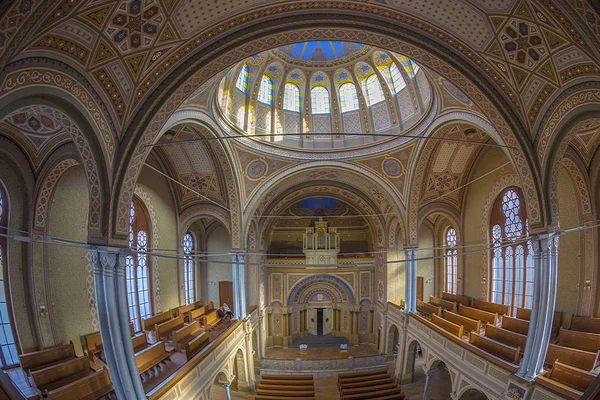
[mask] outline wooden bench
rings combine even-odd
[[[570,347],[582,350],[596,352],[600,349],[600,334],[589,333],[576,331],[567,330],[561,327],[559,331],[558,340],[557,344],[563,346]]]
[[[441,298],[445,300],[465,305],[466,306],[470,306],[471,302],[471,298],[467,296],[453,294],[446,292],[442,292]]]
[[[442,299],[434,296],[430,296],[429,301],[429,303],[433,304],[435,306],[441,307],[441,308],[452,312],[456,312],[457,310],[457,303]]]
[[[186,315],[188,322],[192,322],[196,320],[202,320],[203,324],[204,322],[205,315],[206,313],[206,307],[199,307],[199,308],[192,310],[189,311]]]
[[[313,386],[314,382],[313,381],[305,380],[273,380],[262,378],[261,378],[260,382],[261,386],[263,383],[267,385],[281,385],[302,386]]]
[[[262,382],[261,381],[259,387],[260,389],[271,390],[278,390],[283,388],[283,390],[314,390],[314,385],[290,385],[270,384],[266,384]]]
[[[464,331],[467,332],[474,331],[478,333],[481,331],[481,321],[466,317],[446,310],[444,310],[442,317],[447,320],[458,325],[462,325],[464,327]]]
[[[362,387],[366,384],[373,386],[374,385],[393,383],[393,379],[390,377],[387,378],[373,379],[372,379],[367,382],[351,382],[345,383],[339,387],[344,388],[344,389],[349,388],[355,388]]]
[[[217,310],[208,311],[207,309],[205,321],[205,326],[207,330],[211,329],[215,326],[221,321],[222,317],[219,317],[218,314]]]
[[[202,332],[202,333],[187,343],[186,342],[185,347],[186,357],[188,361],[200,352],[209,342],[209,336],[207,332]]]
[[[551,336],[556,337],[562,324],[562,312],[559,311],[555,311],[553,317],[552,329]],[[525,320],[530,321],[531,319],[531,309],[517,308],[516,318]]]
[[[66,385],[51,391],[46,391],[46,397],[51,400],[95,400],[109,393],[113,390],[111,381],[107,369],[103,369],[87,376],[79,379]]]
[[[376,375],[366,376],[358,376],[350,378],[345,378],[342,380],[338,380],[338,385],[340,388],[345,385],[351,383],[361,383],[368,382],[372,380],[376,380],[390,378],[390,377],[389,373],[385,372],[386,373],[381,372],[380,373]]]
[[[515,348],[478,334],[474,332],[470,332],[469,339],[469,343],[470,343],[484,351],[513,364],[518,364],[520,359],[521,353],[520,347]]]
[[[134,351],[134,353],[136,353],[148,347],[147,338],[146,334],[143,332],[131,337]]]
[[[428,303],[426,303],[420,300],[417,300],[417,303],[416,308],[418,312],[431,316],[432,315],[436,315],[441,316],[442,312],[442,308]]]
[[[404,398],[399,389],[397,388],[379,390],[373,389],[366,392],[360,393],[355,394],[343,395],[343,400],[368,400],[392,395],[399,396],[398,398]]]
[[[178,351],[182,351],[187,343],[194,339],[198,336],[203,332],[200,326],[200,321],[197,320],[192,323],[185,326],[177,330],[172,332],[172,340],[175,347]]]
[[[285,397],[314,397],[314,390],[292,390],[288,391],[282,390],[267,390],[258,388],[255,393],[260,396],[260,395],[271,396],[278,396],[278,398]]]
[[[559,383],[558,388],[574,396],[582,396],[585,391],[596,377],[594,374],[565,364],[558,361],[555,361],[550,372],[545,376],[540,376],[538,377],[540,381],[549,380],[555,384]]]
[[[157,324],[160,324],[168,321],[172,319],[172,316],[171,311],[166,311],[161,313],[160,313],[146,319],[143,319],[143,329],[146,331],[154,331]]]
[[[141,351],[135,354],[136,362],[140,375],[142,375],[149,370],[157,366],[161,363],[166,361],[167,359],[170,360],[171,352],[166,352],[165,341],[159,341]]]
[[[487,324],[485,327],[485,336],[489,338],[499,342],[516,348],[517,347],[524,349],[526,344],[527,336],[502,328],[492,325]]]
[[[490,312],[491,313],[496,313],[501,316],[506,314],[507,316],[509,313],[509,306],[501,304],[490,302],[485,301],[477,299],[472,299],[472,307],[478,309]]]
[[[444,319],[436,315],[432,315],[431,318],[432,323],[438,326],[453,335],[461,339],[464,333],[464,329],[462,325],[459,325]]]
[[[484,323],[488,323],[496,325],[498,322],[498,314],[485,311],[470,307],[465,306],[461,304],[458,310],[460,315],[473,319],[482,321]]]
[[[343,397],[350,395],[361,393],[370,392],[376,390],[397,389],[397,384],[393,383],[374,385],[369,383],[364,385],[361,387],[352,388],[348,388],[344,387],[341,391]]]
[[[377,370],[367,371],[361,372],[347,373],[339,374],[338,376],[338,380],[341,380],[350,378],[363,377],[377,375],[388,373],[388,369],[379,369]]]
[[[171,337],[173,332],[183,327],[184,327],[184,316],[180,316],[162,323],[156,325],[156,339],[161,340],[167,339]]]
[[[172,309],[173,317],[184,316],[189,312],[203,306],[202,301],[198,301],[187,305],[180,306]]]
[[[594,318],[577,316],[573,316],[571,320],[570,330],[581,331],[591,333],[595,333],[600,334],[600,318]]]
[[[74,347],[72,341],[69,344],[56,346],[33,352],[19,355],[20,362],[21,366],[24,371],[31,371],[72,359],[76,358]]]
[[[84,352],[86,352],[90,360],[90,362],[94,362],[94,356],[98,356],[102,352],[103,348],[102,344],[101,333],[98,331],[85,335],[81,337],[82,345]],[[130,335],[133,337],[135,334],[134,330],[134,326],[131,321],[129,324],[130,331]]]
[[[90,369],[89,357],[81,356],[83,357],[76,358],[33,371],[30,374],[37,388],[43,392],[46,390],[52,390],[95,372]]]
[[[525,335],[528,335],[529,325],[529,321],[516,318],[507,316],[504,316],[502,321],[501,328]]]
[[[595,361],[598,354],[597,352],[591,352],[553,344],[549,344],[545,360],[545,365],[553,365],[555,360],[559,360],[561,363],[585,370],[590,371],[594,366]]]
[[[311,375],[283,375],[267,374],[263,374],[265,375],[261,375],[262,379],[275,380],[308,380],[313,381],[313,376]]]
[[[315,400],[315,398],[313,397],[284,397],[281,395],[258,395],[254,396],[255,400],[306,400]]]

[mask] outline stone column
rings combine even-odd
[[[417,286],[417,261],[416,261],[418,249],[415,248],[405,249],[406,258],[405,267],[405,312],[416,312]]]
[[[551,333],[556,297],[558,249],[558,233],[548,233],[534,236],[531,240],[534,253],[534,290],[530,324],[524,353],[520,368],[516,375],[528,381],[532,380],[543,372],[543,366]]]
[[[223,386],[225,389],[226,398],[227,400],[231,400],[230,385],[232,384],[228,383],[223,384]]]
[[[427,399],[428,384],[429,384],[430,373],[429,372],[425,372],[425,376],[426,378],[424,390],[422,399],[425,400]]]
[[[115,393],[119,399],[145,399],[145,394],[136,363],[130,334],[128,310],[126,299],[125,264],[126,258],[130,253],[129,249],[95,247],[90,249],[90,254],[94,269],[94,278],[97,310],[104,355],[108,366]]]
[[[232,272],[233,284],[234,312],[235,319],[242,319],[246,317],[247,308],[246,303],[245,269],[244,255],[241,253],[232,254]]]

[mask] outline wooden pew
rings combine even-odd
[[[256,391],[256,394],[260,396],[262,395],[267,396],[277,396],[279,399],[287,397],[314,397],[314,390],[292,390],[288,391],[277,389],[279,390],[266,390],[259,387]]]
[[[157,324],[160,324],[170,320],[172,318],[171,313],[171,311],[169,310],[153,316],[146,319],[143,319],[143,329],[146,331],[154,331]]]
[[[465,306],[461,304],[458,311],[460,315],[473,319],[482,321],[484,323],[490,323],[496,325],[498,322],[498,314],[485,311]]]
[[[527,336],[508,330],[493,325],[487,324],[485,327],[485,336],[489,338],[499,342],[516,348],[517,346],[524,350]]]
[[[501,316],[506,314],[507,316],[509,313],[509,306],[481,300],[477,299],[472,299],[472,307],[478,309],[490,312],[491,313],[496,313]]]
[[[279,385],[300,386],[314,386],[314,382],[313,381],[305,380],[273,380],[262,378],[261,377],[260,384],[261,386],[262,384],[269,385]]]
[[[470,332],[469,339],[469,343],[495,356],[513,364],[518,364],[520,359],[521,353],[520,347],[515,348],[478,334],[474,332]]]
[[[19,355],[20,363],[24,371],[31,371],[55,364],[64,361],[76,358],[74,347],[72,341],[69,344],[56,346],[42,350]]]
[[[561,327],[559,331],[558,341],[556,344],[563,346],[570,347],[582,350],[596,352],[600,349],[600,334],[589,333],[567,330]]]
[[[387,378],[373,379],[372,379],[367,382],[362,382],[344,383],[341,387],[345,388],[343,389],[350,388],[355,388],[362,387],[366,384],[368,384],[372,386],[381,384],[385,384],[392,383],[393,379],[390,377]]]
[[[149,370],[157,366],[161,363],[166,361],[167,359],[170,360],[171,352],[166,352],[165,341],[158,341],[158,342],[135,354],[136,362],[140,375],[142,375]]]
[[[76,358],[33,371],[30,374],[37,388],[43,392],[47,390],[50,391],[65,385],[71,382],[91,374],[94,372],[90,367],[89,357],[81,356],[83,357]]]
[[[554,361],[558,360],[562,363],[578,368],[589,371],[593,368],[598,352],[591,352],[553,344],[549,344],[545,361],[545,365],[553,365]]]
[[[313,397],[290,397],[286,398],[279,395],[275,396],[271,395],[256,395],[255,397],[254,395],[254,400],[291,400],[289,399],[296,400],[315,400],[315,398]]]
[[[441,316],[442,312],[442,308],[428,303],[426,303],[420,300],[417,300],[417,303],[416,308],[418,312],[428,315],[436,315]]]
[[[196,320],[196,321],[177,330],[172,332],[172,341],[178,352],[184,349],[186,344],[201,334],[202,330],[200,326],[200,321]]]
[[[527,335],[529,328],[529,321],[511,317],[507,316],[503,317],[501,328],[512,331],[520,334]]]
[[[539,376],[539,381],[549,380],[561,390],[575,396],[581,396],[596,377],[594,374],[562,363],[558,361],[555,361],[550,372],[547,376]]]
[[[562,324],[562,312],[558,311],[555,311],[553,317],[552,329],[551,336],[556,337]],[[517,308],[516,318],[525,320],[530,321],[531,317],[531,309]]]
[[[187,343],[185,345],[186,358],[188,361],[201,351],[209,342],[209,336],[207,332],[202,332],[202,333]]]
[[[308,380],[313,381],[313,376],[311,375],[283,375],[269,374],[260,375],[262,379],[275,380]]]
[[[591,333],[595,333],[600,334],[600,318],[595,318],[576,316],[572,316],[570,330],[581,331]]]
[[[188,311],[186,315],[188,322],[192,322],[196,320],[203,320],[205,316],[206,312],[206,307],[199,307],[199,308]]]
[[[451,294],[452,293],[443,292],[441,298],[445,300],[465,305],[466,306],[470,306],[471,302],[471,298],[467,296]]]
[[[457,303],[442,299],[434,296],[430,296],[429,301],[429,303],[433,304],[435,306],[441,307],[441,308],[452,312],[456,312],[457,310]]]
[[[343,373],[338,375],[338,380],[350,379],[351,378],[369,376],[378,375],[388,373],[388,369],[377,369],[379,370],[366,371],[350,373]]]
[[[103,369],[86,376],[59,388],[46,392],[47,398],[51,400],[95,400],[109,393],[113,390],[111,381],[107,369]]]
[[[385,372],[381,372],[375,375],[363,376],[358,376],[349,378],[345,378],[342,380],[338,380],[338,385],[340,388],[348,384],[355,383],[360,383],[364,384],[365,382],[369,382],[373,380],[385,379],[390,377],[389,373]]]
[[[207,330],[210,330],[220,322],[222,318],[218,316],[217,310],[213,310],[209,312],[207,309],[207,311],[205,321],[205,326]]]
[[[103,348],[102,344],[101,335],[99,331],[88,334],[81,337],[82,346],[84,350],[87,354],[90,360],[90,362],[94,362],[94,357],[101,353]],[[129,324],[130,331],[130,335],[133,337],[135,334],[134,330],[134,326],[131,321]]]
[[[377,388],[373,388],[372,390],[365,392],[356,394],[344,395],[342,400],[363,400],[385,398],[403,399],[404,397],[398,388],[386,389],[381,390],[377,390]],[[386,397],[388,396],[396,396],[394,397]]]
[[[139,334],[132,337],[132,343],[134,351],[134,353],[136,353],[148,347],[147,338],[146,334],[144,333],[139,333]]]
[[[432,323],[438,326],[453,335],[459,338],[462,338],[464,331],[463,325],[458,325],[452,322],[446,320],[434,314],[431,318]]]
[[[462,325],[464,327],[464,331],[468,332],[473,331],[479,333],[481,330],[481,321],[466,317],[446,310],[444,310],[442,317],[447,320],[458,325]]]
[[[377,390],[397,389],[397,384],[393,383],[373,385],[370,383],[366,384],[361,387],[351,388],[347,388],[345,387],[341,390],[343,398],[344,397],[354,394],[369,392]]]
[[[183,316],[187,318],[187,313],[193,310],[203,307],[203,305],[202,301],[198,301],[187,305],[180,306],[172,309],[173,317]],[[186,320],[186,322],[190,322],[188,321]]]
[[[156,325],[156,337],[158,340],[162,340],[165,338],[170,338],[173,332],[183,327],[184,325],[184,319],[183,315],[178,317]]]

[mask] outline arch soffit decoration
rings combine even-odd
[[[113,236],[122,237],[126,235],[125,223],[126,213],[125,199],[132,190],[142,165],[147,155],[147,150],[144,146],[154,142],[165,123],[177,107],[198,87],[216,73],[258,52],[296,41],[301,37],[297,29],[292,32],[293,27],[289,26],[287,31],[277,33],[262,31],[259,35],[269,35],[268,42],[261,37],[236,46],[230,42],[227,51],[223,51],[219,57],[214,57],[211,52],[197,53],[189,62],[201,66],[196,74],[183,83],[161,104],[156,103],[156,112],[146,113],[152,120],[135,120],[138,133],[131,132],[132,139],[127,142],[128,147],[135,146],[137,150],[126,150],[126,154],[133,154],[120,167],[119,193],[115,193],[113,216],[115,222]],[[523,182],[524,192],[527,198],[532,226],[540,226],[544,225],[541,191],[535,179],[536,174],[532,170],[536,165],[529,161],[530,153],[528,148],[524,148],[523,137],[518,138],[500,111],[481,89],[472,83],[470,79],[452,65],[435,55],[395,37],[397,33],[390,32],[385,34],[377,33],[375,27],[363,22],[363,29],[327,29],[319,32],[321,40],[336,40],[357,41],[378,46],[404,54],[452,82],[468,96],[477,100],[485,113],[502,134],[502,143],[515,147],[520,150],[514,150],[511,155]],[[365,31],[372,32],[367,35]]]
[[[593,203],[591,193],[591,185],[585,164],[581,157],[570,145],[565,151],[563,156],[561,159],[561,165],[568,173],[574,188],[579,205],[579,215],[580,221],[584,221],[588,222],[595,221],[594,217],[596,209]]]
[[[295,304],[303,304],[309,301],[311,295],[325,291],[334,295],[338,303],[348,302],[350,304],[355,304],[355,296],[349,284],[342,278],[332,275],[312,275],[296,283],[288,292],[287,303],[288,306]]]
[[[199,219],[208,216],[212,217],[219,221],[230,235],[231,234],[229,213],[225,210],[213,204],[195,204],[186,208],[180,213],[180,222],[182,235],[189,230],[191,225],[195,223]]]
[[[453,205],[446,202],[435,202],[427,205],[420,210],[419,219],[419,227],[427,217],[433,213],[439,214],[446,220],[440,227],[437,219],[433,225],[434,239],[436,238],[436,234],[439,232],[439,228],[445,229],[449,224],[455,229],[457,236],[457,243],[460,243],[462,235],[461,236],[462,230],[459,221],[461,220],[459,211]],[[444,236],[437,236],[441,242],[445,241]]]

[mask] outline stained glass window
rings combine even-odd
[[[392,94],[398,94],[402,89],[406,87],[406,83],[399,69],[396,64],[392,62],[390,66],[384,70],[388,83],[388,85]]]
[[[446,266],[446,292],[457,294],[458,261],[456,245],[457,245],[457,236],[455,228],[449,228],[446,233],[445,242],[445,246],[447,247],[445,260]]]
[[[369,106],[373,105],[385,100],[385,98],[382,89],[376,74],[371,74],[364,82],[365,89],[367,100]]]
[[[517,308],[531,308],[533,296],[533,249],[531,243],[527,239],[529,235],[528,222],[525,218],[525,210],[521,198],[520,190],[516,188],[510,188],[503,192],[496,201],[492,216],[492,282],[491,293],[493,302],[509,305],[513,316]]]
[[[356,88],[354,84],[350,83],[346,83],[341,85],[339,89],[340,100],[341,108],[341,112],[344,112],[356,110],[359,108],[359,103]]]
[[[244,93],[247,93],[248,87],[249,72],[249,68],[247,64],[244,64],[238,76],[236,83],[236,87]]]
[[[300,98],[300,90],[297,85],[290,83],[286,83],[284,90],[284,100],[283,109],[291,111],[299,112],[301,107]]]
[[[140,252],[126,257],[126,283],[128,306],[130,320],[133,324],[136,332],[141,331],[143,326],[142,320],[152,316],[150,273],[149,259],[148,255],[143,253],[148,251],[150,239],[148,215],[142,203],[136,197],[130,204],[129,248]]]
[[[326,114],[330,113],[330,102],[328,90],[326,88],[321,86],[316,86],[311,91],[311,110],[313,114]]]
[[[195,264],[194,259],[192,255],[194,248],[194,242],[193,238],[191,234],[188,233],[184,235],[183,243],[184,259],[184,288],[185,294],[186,304],[190,304],[195,302]]]
[[[19,363],[18,352],[16,341],[16,335],[13,328],[14,324],[9,297],[10,289],[6,279],[8,272],[7,260],[6,255],[7,243],[5,237],[0,237],[0,360],[3,367],[13,366]],[[8,203],[6,195],[0,184],[0,233],[6,233],[6,229],[1,227],[7,226],[8,220]]]
[[[273,83],[271,79],[264,75],[263,76],[260,85],[258,93],[257,100],[265,104],[272,105],[273,101]]]
[[[238,110],[236,117],[236,124],[238,127],[243,129],[244,128],[245,118],[245,107],[243,106],[241,106]]]
[[[415,77],[415,76],[419,69],[419,66],[413,61],[409,58],[405,56],[399,56],[398,58],[403,67],[407,73],[411,78]]]

